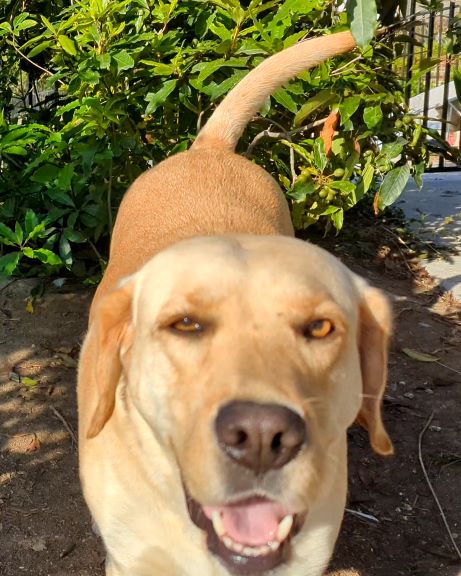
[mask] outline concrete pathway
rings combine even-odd
[[[438,256],[430,251],[430,258],[425,266],[430,275],[438,281],[443,289],[451,291],[456,298],[461,302],[461,171],[457,172],[435,173],[426,173],[423,178],[423,190],[419,190],[411,179],[398,204],[410,220],[412,228],[422,239],[433,240],[454,250],[454,254],[445,254]]]

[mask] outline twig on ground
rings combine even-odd
[[[447,369],[448,369],[460,375],[461,377],[461,372],[443,363],[438,360],[437,359],[436,363]]]
[[[374,524],[379,523],[379,519],[377,518],[373,515],[354,510],[345,507],[345,511],[359,518],[366,520],[366,521]]]
[[[51,410],[55,415],[63,424],[70,435],[72,440],[72,445],[74,449],[76,449],[77,443],[77,438],[75,433],[71,426],[64,417],[54,406],[50,405]]]
[[[422,440],[424,435],[426,431],[430,425],[434,417],[434,412],[432,412],[430,416],[425,425],[421,431],[419,435],[418,442],[418,455],[420,464],[426,481],[438,508],[444,524],[451,541],[453,547],[459,559],[461,560],[461,552],[458,547],[454,539],[453,535],[449,526],[443,509],[436,493],[429,478],[423,459],[422,452]]]

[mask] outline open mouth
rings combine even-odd
[[[189,513],[193,522],[207,534],[207,543],[209,550],[219,558],[231,572],[238,574],[249,574],[268,571],[273,569],[288,559],[290,550],[290,540],[299,530],[303,520],[296,514],[291,514],[278,502],[265,498],[257,496],[220,506],[202,506],[188,495],[187,500]]]

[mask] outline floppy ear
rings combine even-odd
[[[392,328],[392,318],[390,305],[385,297],[379,290],[366,286],[361,289],[359,340],[359,347],[363,388],[363,394],[362,405],[356,421],[368,430],[370,443],[375,452],[382,455],[390,455],[394,452],[392,443],[384,427],[381,415],[381,405],[387,379],[388,344]]]
[[[115,402],[116,388],[122,372],[123,364],[132,342],[132,306],[133,282],[129,282],[103,298],[95,310],[94,327],[95,332],[94,375],[94,382],[97,389],[97,406],[91,418],[91,422],[87,434],[87,438],[93,438],[100,432],[113,413]]]

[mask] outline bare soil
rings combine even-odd
[[[394,264],[389,251],[381,251],[380,258],[371,260],[341,255],[348,265],[388,292],[394,303],[396,322],[395,334],[390,357],[390,374],[384,409],[386,424],[395,445],[396,456],[385,459],[371,454],[365,431],[354,427],[350,432],[350,496],[341,535],[332,564],[333,569],[353,568],[362,576],[461,576],[461,566],[425,477],[418,453],[420,448],[423,462],[455,542],[461,549],[461,326],[459,306],[448,296],[440,296],[424,273],[407,272],[407,263]],[[92,531],[90,518],[81,495],[78,478],[75,434],[77,423],[75,395],[76,365],[92,291],[67,282],[61,289],[51,287],[27,309],[27,299],[36,280],[17,280],[0,292],[0,576],[103,576],[104,551],[99,540]],[[438,361],[417,361],[402,352],[403,347],[433,355]],[[432,416],[422,438],[421,433]]]

